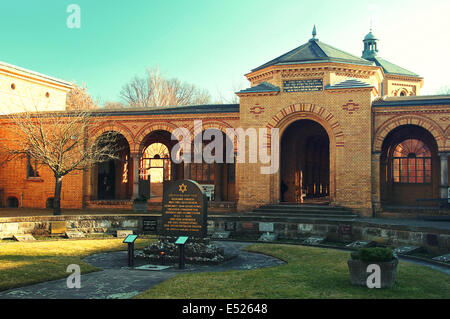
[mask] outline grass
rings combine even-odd
[[[312,247],[270,244],[257,244],[247,247],[249,251],[259,252],[279,258],[287,262],[287,264],[269,268],[244,271],[231,271],[220,273],[209,273],[183,274],[170,279],[142,293],[135,298],[226,298],[356,298],[450,298],[450,276],[427,267],[400,261],[397,271],[397,280],[392,289],[369,289],[365,287],[352,286],[350,283],[347,262],[350,252]]]
[[[68,277],[66,270],[68,265],[72,264],[76,264],[80,265],[82,273],[87,273],[100,270],[99,269],[82,261],[82,258],[92,254],[104,252],[124,250],[128,247],[122,243],[123,239],[98,239],[96,240],[60,240],[36,242],[4,242],[0,243],[0,291],[46,281]],[[141,249],[150,243],[150,239],[138,239],[135,244],[136,249]]]

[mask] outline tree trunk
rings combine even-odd
[[[61,215],[61,206],[60,208],[61,199],[62,179],[62,177],[60,176],[55,176],[55,189],[54,194],[53,213],[55,215]]]

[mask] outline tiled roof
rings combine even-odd
[[[238,92],[236,93],[254,93],[273,92],[280,92],[280,88],[267,82],[262,82],[256,86],[245,89]]]
[[[423,96],[412,96],[390,97],[386,96],[382,98],[376,100],[372,102],[372,106],[377,107],[382,107],[405,106],[415,106],[438,105],[450,105],[450,95],[425,95]]]
[[[240,109],[240,104],[214,104],[212,105],[196,105],[188,106],[166,107],[132,108],[123,108],[110,110],[100,109],[93,111],[93,116],[115,116],[138,115],[156,115],[161,114],[165,115],[176,114],[193,114],[216,113],[238,113]]]
[[[384,73],[388,74],[403,75],[408,76],[419,77],[419,75],[394,64],[380,57],[376,56],[370,60],[374,61],[377,66],[381,66],[383,69]]]
[[[297,48],[286,53],[252,70],[252,72],[262,69],[269,66],[275,65],[296,64],[312,62],[335,62],[348,63],[362,65],[373,65],[373,62],[353,55],[340,50],[322,42],[314,38]]]
[[[370,88],[374,86],[371,84],[354,79],[349,79],[344,81],[330,85],[329,84],[325,86],[325,90],[335,89],[354,88]]]

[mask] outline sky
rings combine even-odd
[[[425,79],[421,95],[435,94],[444,87],[450,87],[450,63],[448,63],[450,19],[450,0],[417,1],[413,0],[342,1],[258,0],[132,0],[15,0],[0,2],[0,61],[15,65],[81,85],[86,85],[90,94],[101,102],[120,101],[120,89],[135,76],[143,76],[147,68],[158,67],[162,73],[171,78],[175,77],[209,91],[213,98],[232,99],[234,92],[250,86],[244,75],[262,64],[307,42],[311,37],[312,28],[316,24],[318,40],[360,57],[363,47],[362,40],[371,28],[378,39],[379,55],[385,59],[420,75]],[[68,28],[67,21],[73,12],[66,12],[71,3],[80,7],[80,28]]]

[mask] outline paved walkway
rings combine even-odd
[[[247,270],[282,265],[283,261],[266,255],[243,251],[242,249],[252,243],[228,242],[214,242],[219,247],[223,247],[226,255],[236,255],[238,256],[219,265],[186,265],[185,270],[178,270],[177,266],[161,271],[137,270],[126,267],[127,263],[127,252],[125,251],[92,255],[84,259],[87,263],[104,270],[97,272],[81,275],[81,289],[67,289],[66,278],[0,292],[0,299],[22,298],[43,299],[109,299],[130,298],[170,278],[183,273],[202,272],[220,272],[230,270]],[[137,261],[136,266],[145,264]]]

